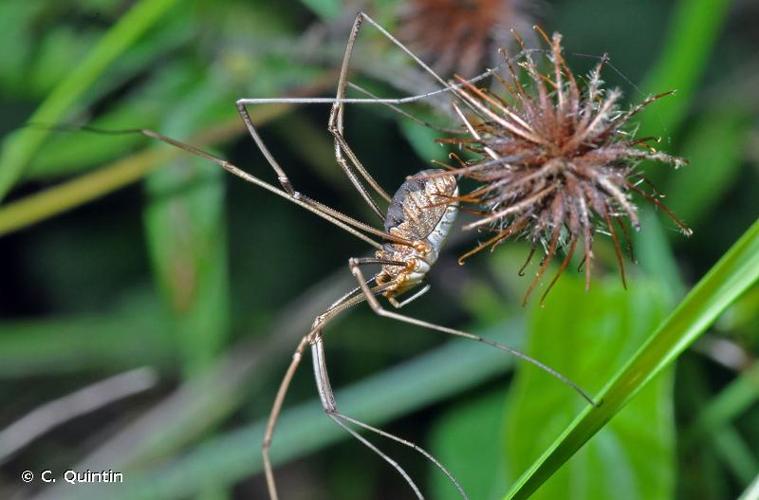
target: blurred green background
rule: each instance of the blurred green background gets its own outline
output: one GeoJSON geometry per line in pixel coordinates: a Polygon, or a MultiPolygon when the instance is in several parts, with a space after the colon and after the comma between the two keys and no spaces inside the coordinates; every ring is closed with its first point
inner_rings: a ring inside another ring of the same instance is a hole
{"type": "MultiPolygon", "coordinates": [[[[355,13],[362,7],[393,32],[400,2],[209,0],[87,0],[52,2],[5,0],[0,6],[0,133],[4,135],[0,163],[0,492],[1,498],[266,498],[259,451],[264,422],[293,349],[316,315],[352,285],[346,259],[369,253],[361,242],[283,200],[228,175],[212,165],[143,138],[45,130],[24,124],[87,123],[107,129],[148,127],[212,150],[271,183],[277,181],[243,128],[233,104],[236,98],[334,94],[337,67],[355,13]],[[70,469],[122,471],[126,482],[99,488],[21,482],[21,472],[70,469]]],[[[429,277],[433,290],[408,308],[409,314],[520,346],[595,393],[616,373],[684,296],[756,220],[759,213],[759,3],[747,0],[552,1],[528,5],[534,23],[563,32],[568,61],[578,74],[586,72],[604,52],[612,58],[604,80],[623,89],[628,103],[637,103],[650,93],[679,90],[640,115],[638,134],[662,137],[661,149],[690,159],[690,166],[675,173],[663,165],[643,166],[667,197],[666,204],[695,230],[686,240],[663,214],[646,210],[637,240],[638,264],[627,263],[629,290],[621,288],[610,243],[598,238],[598,277],[587,294],[577,273],[566,272],[542,307],[517,307],[529,280],[516,274],[529,248],[513,242],[458,267],[455,258],[471,246],[476,235],[456,235],[429,277]]],[[[330,371],[341,411],[423,445],[451,469],[473,499],[500,498],[584,407],[581,399],[555,380],[496,351],[376,317],[361,305],[328,328],[326,342],[330,371]]],[[[734,498],[746,492],[759,473],[759,290],[754,283],[731,305],[712,312],[720,318],[671,368],[663,372],[536,493],[539,498],[734,498]]],[[[273,445],[281,496],[288,499],[412,498],[410,490],[392,469],[321,415],[308,359],[294,381],[273,445]]],[[[335,163],[332,141],[326,130],[328,106],[252,108],[266,140],[299,191],[370,222],[372,216],[335,163]]],[[[388,191],[446,152],[432,142],[436,134],[384,108],[352,107],[346,113],[347,136],[368,168],[388,191]]],[[[405,58],[368,27],[356,51],[354,79],[383,96],[403,95],[418,72],[405,58]]],[[[431,498],[457,498],[447,480],[412,450],[374,440],[404,465],[431,498]]],[[[419,105],[409,111],[430,114],[419,105]]]]}

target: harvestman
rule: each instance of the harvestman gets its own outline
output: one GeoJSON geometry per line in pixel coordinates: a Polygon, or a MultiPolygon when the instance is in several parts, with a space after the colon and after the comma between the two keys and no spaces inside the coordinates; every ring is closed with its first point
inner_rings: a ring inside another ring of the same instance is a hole
{"type": "MultiPolygon", "coordinates": [[[[359,13],[350,34],[340,72],[336,98],[244,98],[237,101],[237,108],[251,136],[277,176],[281,189],[258,178],[219,157],[151,130],[142,129],[122,132],[138,132],[213,162],[236,176],[286,199],[330,222],[375,248],[375,257],[350,258],[347,265],[359,285],[341,297],[314,319],[311,329],[300,341],[278,390],[268,421],[262,446],[262,452],[268,491],[273,500],[278,498],[269,452],[275,427],[290,383],[308,345],[311,349],[316,383],[324,412],[337,424],[395,468],[406,481],[419,499],[423,498],[420,489],[400,465],[348,425],[351,424],[407,446],[422,454],[444,473],[465,499],[466,493],[451,473],[429,453],[415,444],[340,413],[328,377],[323,342],[323,329],[340,313],[366,300],[375,314],[432,330],[477,341],[505,351],[535,365],[570,386],[591,404],[596,404],[580,387],[563,375],[521,352],[500,343],[463,331],[443,326],[385,309],[376,297],[382,294],[394,308],[399,309],[426,293],[431,286],[426,285],[403,300],[398,298],[422,285],[427,272],[435,262],[458,211],[458,188],[455,176],[438,169],[424,170],[406,180],[392,197],[378,184],[364,167],[343,136],[344,124],[344,103],[370,103],[387,105],[401,112],[396,106],[421,100],[442,92],[451,92],[468,105],[459,95],[460,85],[449,85],[400,42],[364,13],[359,13]],[[355,219],[306,196],[295,190],[284,170],[265,145],[251,119],[246,106],[275,103],[316,104],[332,104],[327,126],[335,141],[336,161],[370,208],[384,222],[384,231],[355,219]],[[363,21],[372,25],[443,85],[443,89],[425,94],[396,99],[364,98],[346,98],[347,74],[353,48],[363,21]],[[388,203],[388,209],[384,214],[363,182],[388,203]],[[369,265],[381,266],[379,272],[367,279],[361,267],[369,265]]],[[[458,107],[453,105],[467,128],[471,128],[458,107]]],[[[483,78],[491,72],[487,72],[468,82],[483,78]]]]}

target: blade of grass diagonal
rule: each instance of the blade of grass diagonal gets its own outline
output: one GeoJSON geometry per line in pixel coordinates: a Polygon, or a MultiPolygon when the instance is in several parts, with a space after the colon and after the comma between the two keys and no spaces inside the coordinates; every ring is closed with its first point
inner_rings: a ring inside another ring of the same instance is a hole
{"type": "MultiPolygon", "coordinates": [[[[43,191],[29,195],[0,207],[0,236],[13,232],[64,212],[109,194],[141,179],[147,174],[162,166],[171,159],[182,155],[181,151],[165,147],[143,150],[43,191]]],[[[243,133],[243,125],[237,116],[221,122],[190,138],[187,142],[200,147],[227,140],[243,133]]],[[[270,106],[264,110],[266,114],[261,114],[259,123],[275,117],[289,110],[289,106],[270,106]]]]}
{"type": "MultiPolygon", "coordinates": [[[[149,28],[156,22],[175,4],[177,0],[143,0],[138,3],[104,36],[85,60],[75,67],[68,77],[61,82],[28,120],[34,123],[53,124],[62,119],[76,101],[90,87],[112,62],[128,48],[149,28]]],[[[38,148],[49,134],[49,130],[25,128],[10,136],[4,141],[0,161],[0,201],[6,195],[21,175],[38,148]]]]}
{"type": "Polygon", "coordinates": [[[683,445],[693,445],[695,440],[701,438],[709,431],[723,426],[731,422],[736,416],[750,408],[759,398],[759,363],[755,363],[742,373],[707,404],[684,434],[683,439],[683,445]]]}
{"type": "Polygon", "coordinates": [[[642,86],[644,93],[653,95],[668,90],[678,90],[676,98],[663,99],[641,114],[639,136],[671,134],[677,129],[686,115],[694,93],[711,57],[716,39],[724,24],[729,8],[733,2],[729,0],[701,0],[689,1],[681,0],[676,7],[663,50],[642,86]]]}
{"type": "Polygon", "coordinates": [[[640,391],[668,366],[707,329],[728,306],[759,279],[759,221],[756,221],[746,232],[699,282],[649,339],[612,378],[598,396],[603,401],[600,406],[584,410],[518,480],[507,494],[507,498],[526,498],[533,493],[629,402],[640,391]]]}
{"type": "MultiPolygon", "coordinates": [[[[163,146],[159,148],[144,150],[53,187],[27,196],[16,201],[0,206],[0,236],[18,230],[99,198],[141,179],[150,172],[158,168],[170,159],[182,155],[180,150],[163,146]]],[[[225,120],[219,120],[216,124],[189,138],[186,142],[199,147],[203,147],[225,141],[244,132],[244,126],[238,116],[234,116],[225,120]]],[[[288,104],[264,106],[251,111],[252,119],[260,125],[276,118],[291,110],[293,106],[288,104]]],[[[331,82],[332,76],[328,75],[313,84],[301,88],[293,94],[306,96],[318,93],[331,82]]]]}

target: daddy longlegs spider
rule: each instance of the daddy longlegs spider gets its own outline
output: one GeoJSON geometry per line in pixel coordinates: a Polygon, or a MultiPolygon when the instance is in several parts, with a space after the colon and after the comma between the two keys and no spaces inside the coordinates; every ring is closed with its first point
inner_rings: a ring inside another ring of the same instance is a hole
{"type": "MultiPolygon", "coordinates": [[[[311,328],[299,342],[277,392],[267,424],[262,445],[263,460],[268,492],[272,500],[279,499],[269,453],[277,421],[289,386],[307,346],[311,350],[316,383],[322,406],[328,417],[396,469],[420,499],[424,498],[418,486],[399,464],[351,427],[355,426],[414,449],[433,463],[451,482],[463,498],[468,498],[464,490],[452,474],[428,452],[415,444],[339,412],[328,375],[323,340],[323,329],[341,313],[365,301],[377,315],[438,332],[472,340],[500,349],[538,367],[573,389],[592,406],[598,404],[580,387],[565,376],[522,352],[500,343],[468,332],[436,324],[384,308],[377,298],[380,294],[396,309],[402,308],[427,292],[431,285],[423,285],[425,276],[436,261],[458,211],[458,188],[455,176],[438,169],[424,170],[404,181],[392,197],[379,185],[365,168],[344,137],[344,104],[385,104],[408,116],[396,106],[418,101],[443,92],[456,94],[460,85],[449,85],[400,42],[366,14],[360,13],[356,18],[348,40],[339,75],[336,98],[241,98],[236,103],[239,113],[255,143],[277,176],[280,188],[250,174],[229,162],[200,149],[148,129],[110,130],[85,129],[107,133],[140,133],[212,162],[245,181],[267,190],[313,213],[374,247],[375,257],[349,258],[348,266],[358,285],[341,297],[314,319],[311,328]],[[251,119],[247,106],[282,103],[299,104],[332,104],[327,128],[334,137],[336,161],[368,206],[383,222],[383,229],[378,229],[308,197],[295,189],[284,170],[264,143],[251,119]],[[443,85],[444,89],[405,98],[346,98],[347,74],[354,45],[363,21],[372,25],[443,85]],[[380,270],[367,278],[362,268],[369,265],[380,266],[380,270]],[[389,205],[384,213],[372,195],[372,191],[389,205]],[[413,291],[406,299],[398,299],[413,291]]],[[[488,75],[484,74],[465,82],[470,83],[488,75]]]]}

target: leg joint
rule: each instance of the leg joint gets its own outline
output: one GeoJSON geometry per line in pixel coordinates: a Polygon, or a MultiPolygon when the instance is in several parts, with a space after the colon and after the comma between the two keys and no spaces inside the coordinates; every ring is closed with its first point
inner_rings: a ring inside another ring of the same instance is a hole
{"type": "Polygon", "coordinates": [[[319,328],[324,322],[324,315],[320,315],[316,317],[312,323],[311,329],[315,331],[319,329],[319,328]]]}
{"type": "Polygon", "coordinates": [[[382,317],[391,317],[392,315],[393,314],[386,310],[377,302],[377,303],[372,304],[371,302],[370,304],[372,308],[376,314],[382,317]]]}

